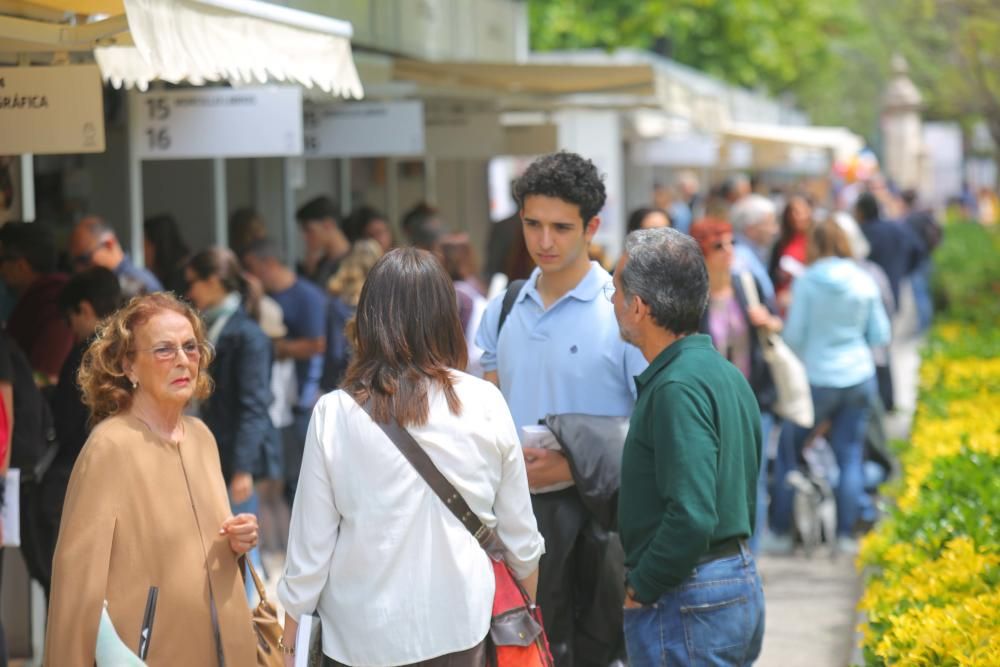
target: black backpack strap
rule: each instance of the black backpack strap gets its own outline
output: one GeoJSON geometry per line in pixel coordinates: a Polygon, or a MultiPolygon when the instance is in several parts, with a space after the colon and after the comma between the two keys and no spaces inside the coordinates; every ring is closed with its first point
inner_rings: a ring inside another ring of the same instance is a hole
{"type": "Polygon", "coordinates": [[[498,336],[503,327],[506,320],[512,309],[523,286],[527,281],[523,279],[511,282],[508,286],[503,299],[497,332],[498,336]]]}

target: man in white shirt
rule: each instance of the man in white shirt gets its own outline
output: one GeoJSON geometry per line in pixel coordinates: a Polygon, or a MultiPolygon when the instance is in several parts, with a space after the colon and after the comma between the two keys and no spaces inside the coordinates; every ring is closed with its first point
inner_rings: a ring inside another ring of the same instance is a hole
{"type": "MultiPolygon", "coordinates": [[[[526,283],[521,286],[501,329],[502,295],[489,304],[477,336],[485,378],[499,384],[518,428],[536,425],[549,414],[579,414],[620,417],[631,415],[635,394],[634,379],[647,365],[639,350],[621,340],[609,298],[612,280],[607,271],[588,258],[588,247],[600,224],[599,214],[606,197],[602,179],[593,163],[577,154],[561,152],[538,158],[515,184],[514,195],[519,204],[526,245],[537,266],[526,283]]],[[[616,536],[599,527],[581,501],[566,455],[551,449],[524,447],[529,485],[534,490],[533,505],[539,527],[547,543],[540,566],[538,596],[556,665],[606,667],[621,653],[620,621],[624,590],[623,558],[616,536]]]]}

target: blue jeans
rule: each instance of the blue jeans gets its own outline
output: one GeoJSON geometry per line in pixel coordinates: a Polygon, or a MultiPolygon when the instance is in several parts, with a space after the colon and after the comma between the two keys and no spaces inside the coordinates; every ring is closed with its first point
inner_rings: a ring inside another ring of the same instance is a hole
{"type": "Polygon", "coordinates": [[[629,667],[677,666],[751,666],[760,654],[765,624],[765,607],[762,587],[752,554],[747,547],[741,545],[741,553],[698,565],[686,581],[663,594],[655,603],[638,608],[624,610],[624,631],[629,667]]]}
{"type": "Polygon", "coordinates": [[[311,408],[294,407],[293,412],[293,423],[282,429],[283,455],[285,482],[285,488],[283,492],[290,508],[293,504],[303,457],[304,447],[312,412],[311,408]]]}
{"type": "Polygon", "coordinates": [[[922,333],[930,327],[933,317],[933,300],[931,292],[932,263],[929,258],[922,261],[910,276],[910,281],[913,292],[918,319],[918,332],[922,333]]]}
{"type": "MultiPolygon", "coordinates": [[[[828,438],[841,472],[835,491],[837,507],[837,536],[850,536],[859,515],[860,498],[864,492],[864,479],[863,468],[865,436],[871,411],[870,401],[877,390],[874,377],[857,385],[842,388],[811,386],[816,425],[829,420],[831,427],[828,438]]],[[[780,436],[778,453],[775,464],[775,479],[771,497],[770,527],[776,534],[787,534],[791,528],[794,491],[784,482],[786,474],[797,467],[801,449],[812,430],[786,424],[780,436]]]]}
{"type": "MultiPolygon", "coordinates": [[[[255,492],[247,500],[242,503],[231,503],[231,507],[233,514],[248,513],[259,517],[259,500],[255,492]]],[[[248,558],[261,578],[263,579],[264,573],[259,547],[256,547],[248,553],[248,558]]],[[[248,601],[253,602],[256,589],[249,572],[245,572],[245,585],[248,601]]]]}
{"type": "Polygon", "coordinates": [[[760,467],[757,486],[757,500],[754,531],[749,541],[749,545],[753,555],[758,553],[761,536],[766,530],[768,507],[768,484],[767,475],[769,438],[774,425],[775,417],[771,412],[761,412],[762,447],[760,467]]]}

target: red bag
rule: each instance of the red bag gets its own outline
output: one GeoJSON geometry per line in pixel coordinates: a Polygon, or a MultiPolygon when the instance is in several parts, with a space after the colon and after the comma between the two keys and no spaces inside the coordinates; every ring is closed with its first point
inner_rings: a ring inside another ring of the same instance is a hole
{"type": "Polygon", "coordinates": [[[554,663],[544,629],[540,607],[534,604],[505,561],[491,554],[490,558],[493,566],[496,585],[489,638],[489,662],[496,667],[552,667],[554,663]]]}
{"type": "MultiPolygon", "coordinates": [[[[437,468],[427,454],[411,435],[393,419],[389,424],[372,419],[385,433],[446,506],[476,539],[490,558],[494,570],[495,588],[490,631],[488,637],[488,661],[491,667],[553,667],[554,663],[545,633],[540,609],[532,600],[503,558],[504,545],[495,532],[482,523],[461,495],[437,468]]],[[[370,403],[361,406],[371,416],[370,403]]]]}
{"type": "Polygon", "coordinates": [[[10,440],[8,432],[9,426],[9,419],[6,405],[0,399],[0,472],[7,472],[4,464],[7,459],[7,454],[10,444],[10,440]]]}

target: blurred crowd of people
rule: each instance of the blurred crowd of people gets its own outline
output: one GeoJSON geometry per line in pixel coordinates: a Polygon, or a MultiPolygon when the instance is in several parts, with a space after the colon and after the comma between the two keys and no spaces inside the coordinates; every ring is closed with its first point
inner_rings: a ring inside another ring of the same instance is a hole
{"type": "Polygon", "coordinates": [[[810,485],[827,489],[836,503],[836,532],[824,537],[840,549],[854,552],[856,535],[876,521],[875,488],[894,471],[894,460],[887,448],[882,419],[895,405],[888,347],[893,337],[918,335],[929,327],[934,308],[930,291],[931,257],[944,232],[933,211],[921,204],[917,191],[893,189],[878,175],[823,202],[793,188],[764,186],[743,175],[735,175],[702,194],[690,186],[693,176],[687,175],[671,188],[656,187],[652,208],[639,208],[630,216],[629,229],[674,222],[701,243],[711,281],[711,297],[703,326],[720,350],[744,373],[756,393],[761,411],[764,440],[772,446],[761,471],[754,548],[779,553],[791,553],[804,538],[794,516],[794,495],[810,485]],[[784,422],[774,410],[775,388],[761,349],[760,330],[780,335],[805,365],[815,410],[815,427],[803,428],[784,422]],[[909,327],[898,319],[902,298],[913,298],[917,316],[917,327],[909,327]]]}
{"type": "MultiPolygon", "coordinates": [[[[239,209],[229,218],[229,247],[191,248],[173,216],[160,214],[144,222],[144,267],[140,268],[123,248],[111,224],[95,215],[75,225],[64,249],[44,223],[8,223],[0,229],[0,276],[13,298],[4,308],[5,330],[0,338],[0,440],[6,438],[6,465],[29,472],[22,477],[22,548],[31,574],[49,592],[53,557],[70,473],[94,425],[77,377],[100,324],[135,296],[167,290],[186,300],[198,311],[215,355],[209,368],[216,391],[184,408],[202,419],[215,438],[232,513],[260,516],[261,543],[249,556],[261,570],[260,549],[284,552],[311,416],[319,398],[342,385],[353,351],[352,322],[367,277],[383,254],[400,244],[430,251],[450,277],[468,355],[466,372],[499,384],[518,428],[564,412],[628,418],[636,398],[633,380],[646,366],[637,349],[622,341],[611,306],[559,306],[566,300],[592,305],[602,290],[611,290],[610,264],[593,242],[604,200],[592,191],[546,191],[547,183],[518,180],[518,214],[493,226],[484,271],[468,235],[452,231],[433,206],[421,202],[403,216],[398,240],[387,217],[365,205],[346,215],[330,197],[316,197],[295,212],[305,248],[301,262],[294,264],[254,210],[239,209]],[[588,334],[566,350],[555,342],[579,330],[588,334]],[[560,219],[584,221],[582,230],[560,219]]],[[[752,548],[788,552],[795,548],[794,472],[808,470],[818,448],[828,453],[827,481],[836,498],[836,533],[825,537],[851,552],[857,532],[874,521],[873,487],[893,469],[878,421],[895,406],[887,350],[903,291],[912,290],[922,331],[929,325],[931,256],[943,229],[914,191],[897,192],[875,179],[841,210],[799,191],[765,188],[741,174],[705,191],[691,174],[669,187],[657,186],[648,205],[631,212],[625,232],[670,227],[692,237],[702,251],[710,295],[699,328],[745,378],[757,399],[766,456],[761,457],[752,548]],[[776,388],[766,361],[762,334],[781,335],[806,367],[816,418],[814,428],[793,427],[774,411],[776,388]]],[[[610,530],[595,525],[564,457],[543,448],[525,450],[529,485],[534,489],[533,508],[548,546],[538,587],[558,664],[583,664],[585,654],[604,666],[621,656],[621,563],[615,566],[610,530]]],[[[578,167],[555,159],[563,172],[578,167]]]]}

